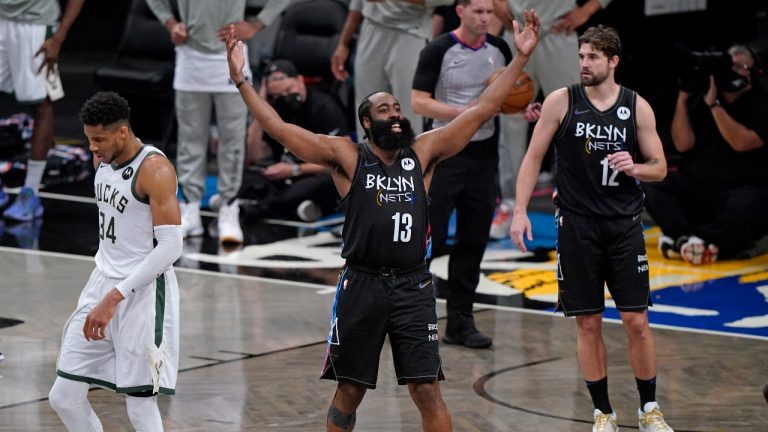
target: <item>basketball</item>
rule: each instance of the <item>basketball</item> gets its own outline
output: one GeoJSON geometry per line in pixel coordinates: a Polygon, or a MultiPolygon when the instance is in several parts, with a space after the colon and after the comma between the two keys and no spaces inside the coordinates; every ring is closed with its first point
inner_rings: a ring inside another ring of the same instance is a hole
{"type": "MultiPolygon", "coordinates": [[[[510,90],[501,106],[501,112],[505,114],[515,114],[521,112],[532,102],[534,95],[534,87],[532,79],[524,72],[521,72],[517,80],[510,90]]],[[[489,86],[505,69],[497,69],[491,76],[488,81],[489,86]]]]}

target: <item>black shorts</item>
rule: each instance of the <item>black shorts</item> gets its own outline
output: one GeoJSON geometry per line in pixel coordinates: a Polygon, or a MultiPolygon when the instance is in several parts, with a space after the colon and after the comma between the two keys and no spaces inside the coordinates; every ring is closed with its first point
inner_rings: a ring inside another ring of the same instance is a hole
{"type": "Polygon", "coordinates": [[[327,350],[321,378],[353,382],[372,389],[376,387],[379,360],[385,337],[389,336],[398,384],[403,385],[412,382],[433,382],[444,379],[438,347],[438,336],[435,294],[431,274],[425,265],[401,276],[390,278],[346,266],[340,274],[331,319],[327,350]]]}
{"type": "Polygon", "coordinates": [[[602,313],[605,308],[604,288],[607,287],[619,311],[644,311],[651,305],[649,283],[649,269],[642,224],[638,215],[633,217],[599,218],[586,216],[559,209],[556,214],[557,232],[557,276],[559,288],[557,309],[563,311],[568,316],[602,313]]]}

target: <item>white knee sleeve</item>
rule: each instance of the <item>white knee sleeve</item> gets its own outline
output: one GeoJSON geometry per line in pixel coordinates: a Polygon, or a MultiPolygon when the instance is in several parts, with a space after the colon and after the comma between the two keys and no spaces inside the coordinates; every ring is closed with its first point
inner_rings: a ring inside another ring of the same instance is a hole
{"type": "Polygon", "coordinates": [[[86,383],[57,377],[49,394],[49,402],[51,406],[57,413],[69,431],[102,432],[103,430],[101,423],[93,410],[87,398],[88,391],[90,386],[86,383]]]}
{"type": "Polygon", "coordinates": [[[163,427],[162,422],[157,402],[157,396],[147,397],[138,397],[126,395],[126,402],[128,414],[131,423],[137,432],[163,432],[163,427]]]}

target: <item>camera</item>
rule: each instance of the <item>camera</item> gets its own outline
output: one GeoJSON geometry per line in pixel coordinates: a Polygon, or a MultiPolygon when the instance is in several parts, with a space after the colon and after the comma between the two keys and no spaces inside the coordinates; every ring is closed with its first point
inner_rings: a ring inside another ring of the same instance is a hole
{"type": "Polygon", "coordinates": [[[680,89],[689,93],[700,94],[706,93],[710,86],[709,76],[714,77],[716,87],[720,91],[732,92],[740,90],[749,84],[749,79],[734,71],[731,55],[726,52],[713,50],[703,51],[696,51],[684,50],[681,55],[682,65],[679,83],[680,89]]]}

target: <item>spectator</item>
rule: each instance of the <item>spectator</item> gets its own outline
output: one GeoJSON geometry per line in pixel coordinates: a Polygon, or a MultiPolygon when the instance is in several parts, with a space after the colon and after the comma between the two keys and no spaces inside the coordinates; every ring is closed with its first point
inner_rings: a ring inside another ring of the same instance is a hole
{"type": "MultiPolygon", "coordinates": [[[[295,217],[308,222],[337,211],[337,193],[328,169],[320,165],[303,162],[262,130],[258,122],[253,122],[249,129],[249,140],[260,150],[268,150],[272,155],[271,163],[258,174],[268,185],[264,190],[268,193],[258,197],[260,201],[256,210],[259,216],[295,217]]],[[[266,69],[266,78],[262,93],[284,121],[291,123],[315,133],[338,136],[350,136],[350,129],[340,106],[332,97],[319,90],[305,85],[302,77],[293,63],[287,60],[278,59],[273,61],[266,69]]],[[[250,185],[244,184],[243,189],[247,191],[250,185]]]]}
{"type": "MultiPolygon", "coordinates": [[[[454,0],[351,0],[347,17],[337,46],[331,60],[332,72],[337,79],[343,81],[350,77],[345,65],[350,53],[350,44],[354,33],[359,30],[359,34],[354,63],[354,95],[359,99],[374,92],[383,91],[398,95],[409,95],[420,51],[425,46],[431,35],[431,19],[432,7],[452,4],[454,0]]],[[[422,118],[413,114],[411,101],[407,98],[401,101],[403,115],[412,121],[414,130],[417,134],[422,131],[422,118]]],[[[357,130],[357,136],[360,140],[364,135],[362,128],[359,124],[357,130]]]]}
{"type": "MultiPolygon", "coordinates": [[[[491,118],[476,132],[463,150],[436,167],[429,193],[430,197],[429,216],[433,245],[433,256],[450,254],[447,288],[447,322],[444,343],[458,344],[473,348],[488,348],[493,340],[474,327],[473,302],[480,275],[480,266],[487,243],[496,200],[496,173],[498,162],[498,137],[495,118],[491,118]],[[446,245],[451,214],[456,211],[456,241],[450,249],[446,245]]],[[[493,0],[459,0],[456,11],[460,18],[460,25],[456,30],[440,36],[428,44],[421,52],[413,83],[412,99],[415,113],[433,118],[435,128],[444,126],[474,104],[487,85],[488,79],[498,69],[509,63],[512,56],[509,46],[504,40],[487,33],[493,16],[493,0]]]]}
{"type": "MultiPolygon", "coordinates": [[[[527,64],[525,71],[532,79],[535,85],[534,94],[537,95],[541,89],[545,97],[555,90],[579,81],[579,64],[576,28],[585,23],[596,11],[607,6],[612,0],[590,0],[579,7],[574,0],[495,0],[495,12],[506,28],[510,30],[513,19],[521,19],[522,11],[534,7],[541,18],[542,31],[541,45],[537,50],[537,55],[527,64]]],[[[526,115],[501,116],[501,131],[499,151],[499,182],[501,199],[491,229],[491,238],[502,239],[508,236],[515,199],[515,184],[521,162],[527,146],[529,122],[531,118],[526,115]]],[[[551,181],[551,176],[547,171],[551,168],[545,167],[540,176],[540,182],[545,183],[551,181]]],[[[513,47],[511,32],[506,32],[506,40],[513,47]]]]}
{"type": "MultiPolygon", "coordinates": [[[[237,196],[241,183],[244,164],[247,111],[232,81],[221,78],[227,69],[225,40],[230,24],[234,24],[236,33],[240,39],[250,38],[263,27],[261,21],[249,22],[244,20],[245,0],[226,0],[222,2],[205,2],[190,0],[178,0],[180,23],[172,13],[170,0],[146,0],[156,16],[166,27],[176,48],[176,63],[174,81],[176,113],[179,135],[176,163],[180,186],[186,202],[181,204],[183,232],[185,237],[202,235],[204,231],[200,215],[200,205],[204,191],[211,118],[214,109],[219,133],[217,189],[222,201],[218,211],[218,234],[220,243],[242,243],[243,235],[239,219],[239,203],[237,196]]],[[[271,0],[265,9],[270,11],[274,7],[286,7],[288,2],[275,6],[275,0],[271,0]]],[[[246,65],[245,75],[251,76],[250,68],[246,65]]]]}
{"type": "MultiPolygon", "coordinates": [[[[59,23],[60,8],[58,0],[17,0],[12,2],[0,1],[0,38],[2,45],[0,52],[0,91],[14,94],[18,102],[32,107],[35,111],[35,119],[31,142],[31,154],[28,161],[25,182],[16,200],[2,215],[6,218],[19,221],[29,221],[42,217],[44,210],[39,198],[39,189],[46,166],[48,152],[54,141],[54,118],[53,101],[62,95],[53,94],[49,98],[48,79],[60,87],[57,67],[61,47],[71,27],[81,10],[85,0],[68,0],[63,15],[59,23]]],[[[0,184],[0,208],[9,201],[0,184]]]]}
{"type": "Polygon", "coordinates": [[[664,234],[659,240],[659,247],[666,258],[681,258],[693,265],[710,263],[720,258],[735,258],[745,253],[755,242],[768,233],[765,217],[768,211],[768,151],[765,144],[768,140],[768,95],[758,82],[757,58],[753,52],[745,46],[735,45],[729,51],[732,67],[723,72],[718,71],[698,93],[690,87],[690,80],[682,79],[671,127],[673,145],[682,155],[677,171],[671,171],[663,183],[644,186],[647,197],[647,209],[664,234]]]}

